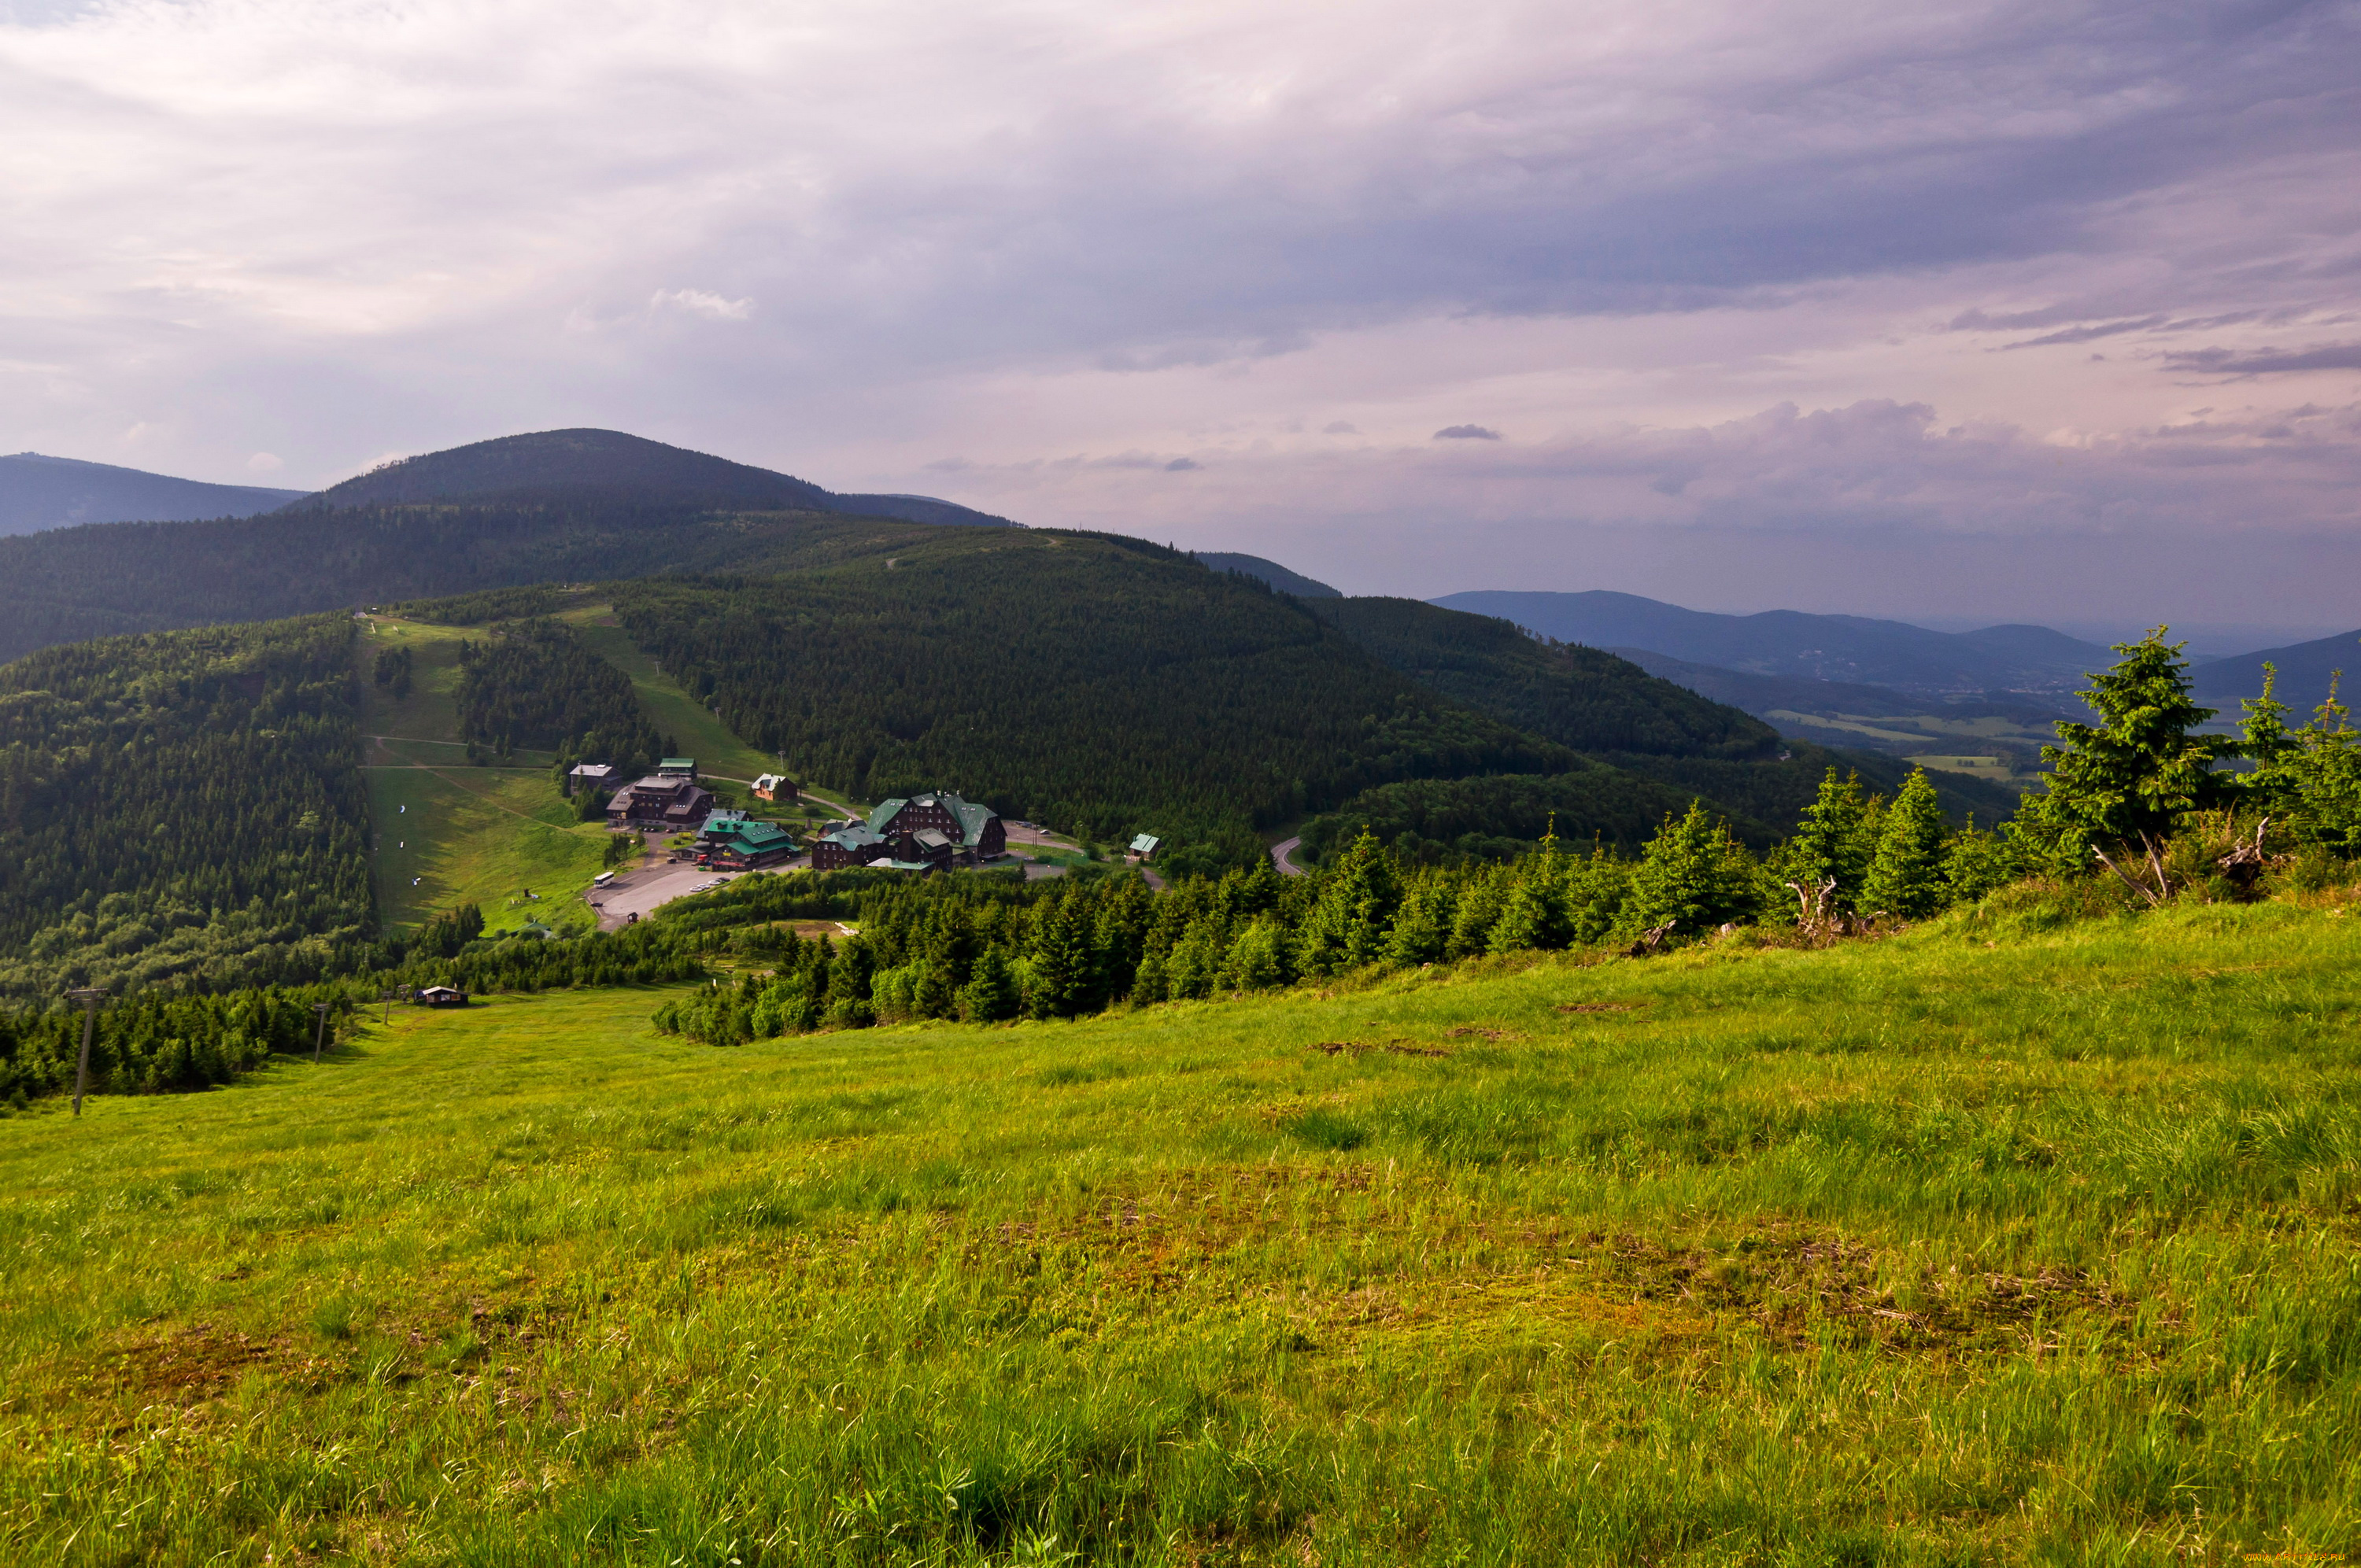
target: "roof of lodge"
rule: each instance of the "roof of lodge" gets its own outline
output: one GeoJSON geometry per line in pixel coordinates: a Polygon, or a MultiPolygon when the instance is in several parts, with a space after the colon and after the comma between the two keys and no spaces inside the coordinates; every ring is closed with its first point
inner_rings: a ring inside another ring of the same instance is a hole
{"type": "Polygon", "coordinates": [[[846,849],[864,848],[884,841],[882,836],[873,831],[864,824],[852,824],[822,836],[819,841],[833,843],[846,849]]]}
{"type": "Polygon", "coordinates": [[[741,819],[715,826],[709,820],[704,835],[709,839],[725,839],[734,840],[741,849],[751,852],[761,852],[785,843],[792,844],[794,836],[787,828],[778,824],[741,819]]]}
{"type": "Polygon", "coordinates": [[[882,833],[884,827],[907,805],[931,806],[939,805],[947,809],[960,827],[961,845],[972,846],[979,842],[986,825],[998,815],[980,803],[969,802],[955,792],[934,790],[908,797],[894,797],[882,802],[868,817],[870,830],[882,833]]]}

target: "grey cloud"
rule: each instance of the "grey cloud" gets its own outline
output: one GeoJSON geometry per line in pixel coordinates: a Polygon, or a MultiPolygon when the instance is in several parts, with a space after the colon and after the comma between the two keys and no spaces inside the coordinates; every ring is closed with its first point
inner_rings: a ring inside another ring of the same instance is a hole
{"type": "Polygon", "coordinates": [[[1173,459],[1163,466],[1166,472],[1183,472],[1196,470],[1202,467],[1201,464],[1190,457],[1183,456],[1173,459]]]}
{"type": "Polygon", "coordinates": [[[2039,346],[2077,344],[2131,332],[2147,330],[2162,324],[2168,319],[2160,313],[2135,320],[2071,328],[2033,338],[2002,345],[2000,352],[2039,346]]]}
{"type": "Polygon", "coordinates": [[[1323,427],[1323,433],[1334,435],[1353,434],[1359,433],[1356,426],[1348,422],[1338,421],[1330,423],[1323,427]]]}
{"type": "Polygon", "coordinates": [[[2284,372],[2328,370],[2361,370],[2361,343],[2323,345],[2301,350],[2286,351],[2268,349],[2241,351],[2217,347],[2166,355],[2168,366],[2176,370],[2230,375],[2261,375],[2284,372]]]}
{"type": "Polygon", "coordinates": [[[1499,433],[1478,424],[1464,423],[1445,427],[1435,432],[1432,439],[1440,440],[1468,440],[1499,441],[1502,439],[1499,433]]]}

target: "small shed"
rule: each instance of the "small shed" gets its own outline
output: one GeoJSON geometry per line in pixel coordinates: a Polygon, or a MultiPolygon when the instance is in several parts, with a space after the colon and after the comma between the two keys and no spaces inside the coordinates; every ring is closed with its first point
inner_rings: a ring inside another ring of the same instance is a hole
{"type": "Polygon", "coordinates": [[[1136,836],[1129,845],[1127,854],[1129,859],[1138,861],[1150,861],[1161,840],[1156,836],[1143,833],[1136,836]]]}
{"type": "Polygon", "coordinates": [[[467,1006],[468,1000],[465,992],[445,986],[435,985],[420,988],[416,994],[416,1000],[419,1004],[434,1007],[467,1006]]]}

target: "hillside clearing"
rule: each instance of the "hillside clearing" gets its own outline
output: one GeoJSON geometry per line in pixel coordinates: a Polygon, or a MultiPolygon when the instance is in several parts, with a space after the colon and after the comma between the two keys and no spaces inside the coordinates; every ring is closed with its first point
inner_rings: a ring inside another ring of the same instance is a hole
{"type": "Polygon", "coordinates": [[[1948,927],[1825,952],[1722,950],[1643,963],[1544,958],[1404,976],[1372,990],[1170,1006],[1070,1025],[881,1029],[710,1050],[650,1033],[658,992],[549,993],[369,1025],[324,1068],[290,1061],[230,1090],[0,1120],[0,1340],[16,1372],[0,1419],[0,1543],[25,1561],[902,1562],[2116,1562],[2342,1551],[2361,1526],[2361,1234],[2355,921],[2275,904],[2098,922],[1993,948],[1948,927]]]}

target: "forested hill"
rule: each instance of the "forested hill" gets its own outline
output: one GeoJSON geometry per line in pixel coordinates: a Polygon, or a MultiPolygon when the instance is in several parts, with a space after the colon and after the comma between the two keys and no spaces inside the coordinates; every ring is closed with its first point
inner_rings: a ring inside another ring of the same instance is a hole
{"type": "Polygon", "coordinates": [[[928,525],[809,511],[730,511],[693,505],[577,500],[383,506],[329,512],[296,510],[218,521],[90,525],[0,540],[0,662],[49,645],[114,634],[266,619],[522,584],[606,579],[672,571],[785,570],[912,544],[939,531],[928,525]]]}
{"type": "Polygon", "coordinates": [[[1340,598],[1309,601],[1306,606],[1390,667],[1437,691],[1577,751],[1637,752],[1741,760],[1773,757],[1781,748],[1777,733],[1760,719],[1653,676],[1621,658],[1584,647],[1546,643],[1507,620],[1402,598],[1340,598]]]}
{"type": "Polygon", "coordinates": [[[780,579],[660,580],[614,586],[614,606],[632,635],[753,747],[780,753],[819,783],[872,798],[933,786],[961,790],[1011,816],[1052,821],[1108,839],[1144,830],[1174,839],[1179,866],[1201,852],[1212,865],[1259,856],[1253,829],[1396,779],[1561,772],[1579,764],[1570,751],[1431,693],[1385,667],[1294,601],[1140,541],[1041,531],[944,532],[907,552],[780,579]]]}
{"type": "Polygon", "coordinates": [[[76,643],[0,666],[0,1001],[51,1000],[68,984],[225,983],[318,969],[331,943],[366,936],[371,925],[365,795],[358,768],[358,696],[351,662],[352,622],[343,616],[76,643]]]}
{"type": "Polygon", "coordinates": [[[576,428],[501,437],[392,462],[302,499],[292,510],[336,510],[445,501],[588,499],[602,505],[708,506],[734,510],[795,510],[895,518],[940,525],[1009,526],[1006,520],[933,498],[890,494],[840,495],[791,476],[610,430],[576,428]]]}

